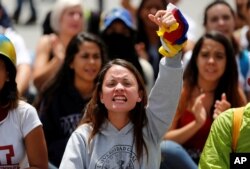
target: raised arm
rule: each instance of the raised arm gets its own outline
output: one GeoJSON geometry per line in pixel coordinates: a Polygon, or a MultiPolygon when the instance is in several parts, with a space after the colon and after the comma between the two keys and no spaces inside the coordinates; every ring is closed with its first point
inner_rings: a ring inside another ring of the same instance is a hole
{"type": "Polygon", "coordinates": [[[34,73],[33,71],[34,83],[35,87],[40,91],[45,86],[48,81],[52,79],[58,71],[62,64],[63,64],[65,55],[64,50],[64,49],[60,43],[56,35],[52,34],[53,35],[44,35],[40,40],[37,47],[36,57],[34,65],[34,73]],[[50,58],[52,54],[53,56],[54,57],[50,58]]]}
{"type": "Polygon", "coordinates": [[[150,14],[149,16],[150,20],[157,24],[159,27],[158,36],[161,38],[162,46],[159,51],[164,57],[161,59],[159,72],[158,77],[152,90],[149,96],[149,103],[147,109],[147,113],[149,121],[149,128],[153,133],[154,138],[159,140],[155,140],[156,142],[160,140],[164,134],[169,126],[171,122],[178,103],[182,86],[183,70],[181,60],[183,46],[184,46],[187,39],[186,36],[187,29],[183,29],[180,32],[180,27],[184,26],[188,28],[187,22],[183,16],[177,16],[182,14],[178,11],[174,11],[171,8],[166,10],[160,10],[154,15],[150,14]],[[176,12],[179,14],[175,16],[176,12]]]}

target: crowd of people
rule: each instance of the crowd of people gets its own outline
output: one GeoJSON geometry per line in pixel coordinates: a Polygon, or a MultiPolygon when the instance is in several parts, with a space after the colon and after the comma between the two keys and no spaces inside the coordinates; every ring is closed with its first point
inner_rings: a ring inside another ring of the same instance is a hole
{"type": "MultiPolygon", "coordinates": [[[[196,34],[196,22],[178,8],[179,0],[141,0],[137,8],[128,0],[121,0],[121,6],[104,12],[100,11],[88,13],[84,11],[84,2],[80,0],[57,0],[44,19],[42,36],[38,40],[33,63],[22,36],[13,27],[13,21],[17,23],[20,13],[20,5],[16,10],[14,18],[9,16],[4,6],[0,3],[0,146],[0,168],[5,168],[78,169],[97,168],[188,169],[229,168],[229,154],[231,153],[233,116],[235,108],[244,107],[239,139],[235,152],[250,152],[250,146],[247,140],[250,126],[249,114],[250,88],[250,28],[250,0],[235,0],[236,10],[227,1],[217,0],[209,3],[204,10],[203,17],[204,33],[198,38],[196,34]],[[36,90],[34,96],[29,92],[29,88],[32,83],[36,90]]],[[[36,21],[37,15],[34,10],[28,24],[36,21]]]]}

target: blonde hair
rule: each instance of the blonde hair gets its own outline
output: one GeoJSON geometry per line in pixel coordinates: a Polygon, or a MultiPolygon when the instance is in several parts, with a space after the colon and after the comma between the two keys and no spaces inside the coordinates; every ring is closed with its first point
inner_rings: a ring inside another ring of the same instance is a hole
{"type": "Polygon", "coordinates": [[[60,30],[60,19],[65,9],[76,6],[81,6],[82,10],[83,9],[83,5],[82,0],[57,0],[52,9],[50,19],[50,23],[51,27],[55,32],[59,32],[60,30]]]}

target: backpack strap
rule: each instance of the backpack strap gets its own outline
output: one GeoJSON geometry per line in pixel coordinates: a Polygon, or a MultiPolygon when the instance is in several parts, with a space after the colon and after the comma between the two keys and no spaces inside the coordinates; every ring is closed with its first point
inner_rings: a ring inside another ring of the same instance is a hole
{"type": "Polygon", "coordinates": [[[233,125],[232,130],[233,128],[232,135],[232,151],[235,152],[236,152],[236,149],[239,135],[240,131],[240,129],[242,121],[243,112],[245,107],[238,107],[240,108],[235,108],[233,114],[233,125]]]}

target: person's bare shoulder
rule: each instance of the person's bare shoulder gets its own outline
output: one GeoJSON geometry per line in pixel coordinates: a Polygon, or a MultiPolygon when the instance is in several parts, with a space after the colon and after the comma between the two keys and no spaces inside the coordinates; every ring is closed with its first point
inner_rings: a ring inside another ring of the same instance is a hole
{"type": "Polygon", "coordinates": [[[38,53],[40,51],[49,52],[51,48],[53,41],[56,41],[53,39],[55,39],[58,37],[54,34],[51,34],[47,35],[42,35],[39,40],[37,46],[38,53]]]}

